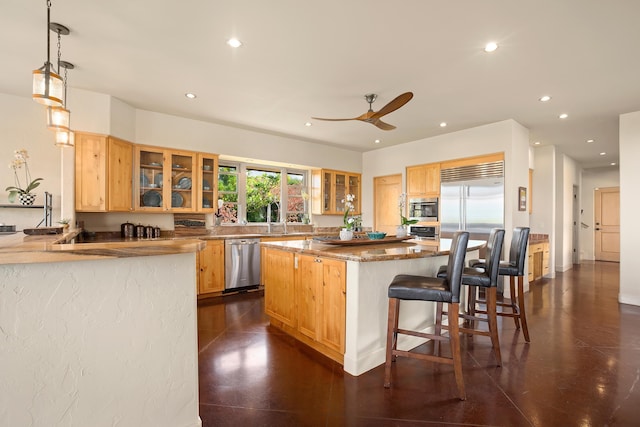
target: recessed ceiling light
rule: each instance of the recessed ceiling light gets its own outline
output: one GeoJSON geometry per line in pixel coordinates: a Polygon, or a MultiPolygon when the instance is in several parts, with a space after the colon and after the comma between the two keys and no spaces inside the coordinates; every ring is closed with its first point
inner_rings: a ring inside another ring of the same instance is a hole
{"type": "Polygon", "coordinates": [[[307,127],[311,127],[312,125],[312,123],[310,122],[306,122],[305,125],[307,127]]]}
{"type": "Polygon", "coordinates": [[[374,139],[374,143],[378,144],[382,141],[380,139],[376,139],[375,141],[374,139]]]}
{"type": "Polygon", "coordinates": [[[441,122],[439,126],[442,127],[446,127],[447,125],[447,123],[445,122],[441,122]]]}
{"type": "Polygon", "coordinates": [[[236,38],[231,38],[227,40],[227,44],[232,47],[237,48],[242,46],[243,44],[241,41],[236,38]]]}
{"type": "Polygon", "coordinates": [[[588,143],[593,143],[594,141],[594,139],[589,139],[585,141],[588,143]]]}
{"type": "Polygon", "coordinates": [[[486,44],[484,48],[484,51],[488,53],[493,52],[498,48],[498,44],[495,42],[490,42],[486,44]]]}
{"type": "Polygon", "coordinates": [[[606,155],[606,152],[600,152],[599,154],[602,156],[606,155]]]}
{"type": "Polygon", "coordinates": [[[610,165],[613,166],[617,164],[615,162],[611,162],[610,165]]]}
{"type": "Polygon", "coordinates": [[[187,97],[189,99],[195,99],[197,97],[196,94],[192,93],[185,93],[185,97],[187,97]]]}
{"type": "Polygon", "coordinates": [[[551,96],[547,95],[546,95],[539,97],[539,101],[544,102],[549,102],[547,101],[551,100],[551,96]]]}
{"type": "Polygon", "coordinates": [[[568,118],[568,114],[564,113],[563,113],[558,116],[560,119],[564,119],[568,118]]]}
{"type": "Polygon", "coordinates": [[[534,145],[539,145],[542,143],[540,141],[536,141],[535,143],[534,141],[534,145]]]}

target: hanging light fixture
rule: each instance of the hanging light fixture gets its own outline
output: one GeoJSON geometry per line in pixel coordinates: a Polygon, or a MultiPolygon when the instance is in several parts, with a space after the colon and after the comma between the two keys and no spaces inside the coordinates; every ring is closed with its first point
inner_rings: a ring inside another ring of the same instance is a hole
{"type": "Polygon", "coordinates": [[[53,115],[53,120],[59,119],[62,121],[57,126],[53,127],[56,131],[55,145],[59,147],[73,147],[75,142],[74,139],[74,133],[70,128],[70,111],[65,109],[67,97],[67,75],[69,69],[74,69],[74,65],[66,61],[59,60],[59,67],[64,68],[64,103],[65,107],[49,107],[48,110],[50,111],[55,109],[59,109],[66,112],[66,116],[62,115],[58,118],[54,113],[48,113],[48,121],[49,119],[49,114],[53,115]]]}
{"type": "Polygon", "coordinates": [[[57,41],[57,72],[59,76],[61,74],[60,69],[64,67],[65,73],[63,84],[63,92],[64,96],[61,106],[49,106],[47,109],[47,125],[50,130],[59,131],[64,131],[69,132],[70,115],[70,111],[66,109],[67,72],[68,69],[72,69],[74,68],[73,64],[61,60],[61,34],[68,35],[70,32],[68,28],[58,23],[50,23],[50,29],[58,34],[57,41]]]}
{"type": "Polygon", "coordinates": [[[44,105],[51,106],[62,106],[62,101],[63,83],[60,75],[53,71],[53,67],[50,61],[50,15],[51,1],[47,0],[47,60],[42,67],[33,71],[33,92],[32,96],[35,101],[44,105]]]}

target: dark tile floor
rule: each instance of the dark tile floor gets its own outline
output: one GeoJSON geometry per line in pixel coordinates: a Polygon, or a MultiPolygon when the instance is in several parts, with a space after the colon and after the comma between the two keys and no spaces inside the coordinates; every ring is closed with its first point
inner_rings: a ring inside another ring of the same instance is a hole
{"type": "Polygon", "coordinates": [[[614,263],[586,263],[553,278],[533,283],[527,297],[527,304],[531,343],[527,345],[511,319],[500,320],[503,367],[495,367],[488,338],[475,336],[463,338],[463,362],[467,401],[459,401],[451,367],[399,357],[393,372],[393,388],[383,389],[383,365],[357,377],[344,373],[340,365],[326,359],[271,327],[263,313],[263,296],[258,292],[200,301],[198,311],[199,334],[200,414],[204,426],[461,426],[640,426],[640,307],[618,304],[619,266],[614,263]]]}

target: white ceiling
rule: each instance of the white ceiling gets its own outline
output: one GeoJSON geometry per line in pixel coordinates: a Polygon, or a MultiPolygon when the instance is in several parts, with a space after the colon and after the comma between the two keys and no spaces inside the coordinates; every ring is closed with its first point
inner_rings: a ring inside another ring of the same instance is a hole
{"type": "MultiPolygon", "coordinates": [[[[555,146],[585,167],[607,166],[618,161],[618,115],[640,109],[640,57],[638,53],[640,0],[561,0],[458,0],[454,1],[406,0],[399,2],[372,0],[326,0],[313,2],[297,0],[170,1],[132,0],[52,0],[51,20],[69,26],[71,34],[62,38],[62,58],[77,67],[69,73],[69,86],[112,95],[135,107],[365,151],[512,118],[531,130],[530,141],[555,146]],[[358,116],[367,110],[364,93],[378,93],[375,111],[406,90],[414,92],[414,99],[382,120],[398,127],[388,132],[359,121],[333,122],[310,120],[310,116],[345,118],[358,116]],[[245,45],[235,50],[224,44],[229,37],[239,37],[245,45]],[[487,41],[496,41],[501,47],[489,55],[481,50],[487,41]],[[537,99],[547,93],[554,98],[543,104],[537,99]],[[185,99],[186,91],[198,94],[196,100],[185,99]],[[569,119],[558,120],[559,113],[569,113],[569,119]]],[[[41,67],[46,57],[46,0],[3,0],[0,9],[0,55],[4,62],[0,88],[1,93],[30,96],[32,70],[41,67]]],[[[52,56],[56,57],[55,36],[52,32],[52,56]]]]}

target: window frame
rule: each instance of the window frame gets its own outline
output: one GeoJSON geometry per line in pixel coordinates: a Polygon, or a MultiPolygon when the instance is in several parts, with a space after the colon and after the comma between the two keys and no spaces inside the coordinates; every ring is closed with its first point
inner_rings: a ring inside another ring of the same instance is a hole
{"type": "MultiPolygon", "coordinates": [[[[303,179],[302,187],[306,195],[310,193],[309,185],[310,181],[310,171],[305,169],[293,168],[289,168],[280,166],[266,165],[258,163],[252,163],[229,161],[223,159],[219,159],[219,168],[226,167],[235,167],[237,171],[237,224],[266,224],[269,222],[247,222],[247,170],[255,170],[269,172],[275,172],[280,174],[280,208],[278,214],[278,223],[284,223],[287,218],[288,196],[288,178],[289,174],[302,175],[303,179]]],[[[310,208],[309,203],[303,203],[303,216],[309,216],[310,212],[310,208]]],[[[300,224],[303,222],[286,222],[289,224],[300,224]]],[[[220,174],[218,170],[218,178],[220,174]]]]}

